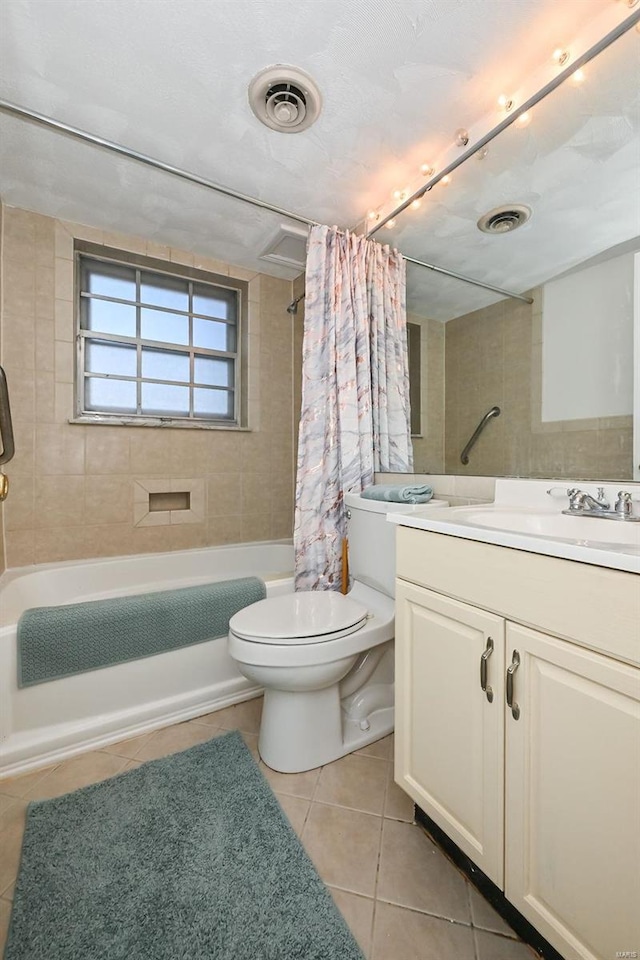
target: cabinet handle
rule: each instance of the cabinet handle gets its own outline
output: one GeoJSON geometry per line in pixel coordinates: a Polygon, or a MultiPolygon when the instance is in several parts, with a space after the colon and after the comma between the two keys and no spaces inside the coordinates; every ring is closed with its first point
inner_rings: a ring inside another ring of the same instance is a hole
{"type": "Polygon", "coordinates": [[[480,683],[482,691],[486,693],[487,699],[490,703],[493,701],[493,692],[491,686],[487,686],[487,666],[488,660],[494,649],[494,642],[492,637],[488,637],[485,649],[480,658],[480,683]]]}
{"type": "Polygon", "coordinates": [[[512,661],[507,670],[506,683],[506,696],[507,704],[511,709],[512,715],[514,720],[518,720],[520,715],[520,709],[518,704],[513,700],[514,684],[514,675],[520,664],[520,656],[517,650],[513,650],[512,661]]]}

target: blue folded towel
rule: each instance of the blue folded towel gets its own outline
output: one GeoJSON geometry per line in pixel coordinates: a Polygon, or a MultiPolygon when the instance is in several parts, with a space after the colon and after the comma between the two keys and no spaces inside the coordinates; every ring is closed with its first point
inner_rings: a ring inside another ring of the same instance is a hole
{"type": "Polygon", "coordinates": [[[429,486],[425,484],[423,485],[372,485],[363,490],[361,494],[363,498],[382,501],[414,504],[425,503],[431,499],[433,495],[433,489],[429,486]]]}

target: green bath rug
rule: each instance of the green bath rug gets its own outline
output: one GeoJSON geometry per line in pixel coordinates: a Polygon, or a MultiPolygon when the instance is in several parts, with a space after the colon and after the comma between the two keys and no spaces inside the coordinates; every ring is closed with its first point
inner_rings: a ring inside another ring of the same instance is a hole
{"type": "Polygon", "coordinates": [[[33,803],[29,807],[5,960],[364,960],[351,934],[238,732],[233,732],[57,799],[33,803]]]}

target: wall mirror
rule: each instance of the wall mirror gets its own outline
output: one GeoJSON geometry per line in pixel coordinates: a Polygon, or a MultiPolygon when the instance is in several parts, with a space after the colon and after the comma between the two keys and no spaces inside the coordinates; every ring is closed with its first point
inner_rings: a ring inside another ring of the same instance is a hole
{"type": "Polygon", "coordinates": [[[640,188],[640,100],[637,83],[639,32],[632,29],[587,65],[579,76],[567,81],[489,145],[485,154],[472,157],[455,172],[447,186],[437,184],[416,210],[405,210],[392,230],[382,230],[377,238],[398,246],[402,253],[532,297],[531,305],[494,294],[408,264],[408,286],[415,472],[590,479],[640,479],[640,449],[633,453],[634,404],[636,432],[640,429],[640,188]],[[530,208],[531,219],[510,231],[499,221],[494,232],[480,232],[476,221],[494,208],[530,208]],[[501,415],[491,417],[464,465],[459,456],[484,415],[496,405],[501,415]]]}

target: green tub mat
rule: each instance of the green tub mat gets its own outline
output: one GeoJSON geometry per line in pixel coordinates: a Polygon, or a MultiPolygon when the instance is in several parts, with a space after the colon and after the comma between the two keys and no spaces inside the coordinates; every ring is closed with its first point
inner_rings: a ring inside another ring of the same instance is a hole
{"type": "Polygon", "coordinates": [[[170,651],[227,635],[230,618],[242,608],[266,597],[265,583],[255,576],[178,589],[64,605],[30,608],[23,613],[18,624],[18,687],[24,687],[170,651]]]}

